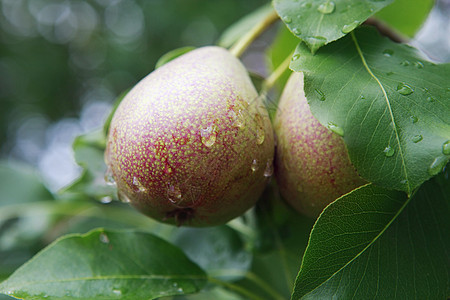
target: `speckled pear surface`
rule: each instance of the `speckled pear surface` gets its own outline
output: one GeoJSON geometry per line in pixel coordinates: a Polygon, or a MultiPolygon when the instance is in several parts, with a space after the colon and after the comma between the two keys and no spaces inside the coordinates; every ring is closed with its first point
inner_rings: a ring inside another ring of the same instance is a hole
{"type": "Polygon", "coordinates": [[[170,62],[151,73],[136,85],[125,97],[114,114],[109,131],[105,160],[116,182],[120,197],[148,216],[167,223],[191,226],[209,226],[222,224],[240,215],[256,203],[267,182],[267,177],[271,175],[274,146],[273,130],[266,110],[258,96],[244,66],[225,49],[217,47],[204,47],[192,51],[170,62]]]}
{"type": "Polygon", "coordinates": [[[317,217],[326,206],[340,196],[365,183],[357,174],[349,159],[343,139],[319,123],[312,114],[304,94],[303,85],[303,73],[293,73],[290,77],[281,96],[274,126],[278,141],[275,162],[275,174],[281,193],[288,203],[300,212],[312,217],[317,217]]]}

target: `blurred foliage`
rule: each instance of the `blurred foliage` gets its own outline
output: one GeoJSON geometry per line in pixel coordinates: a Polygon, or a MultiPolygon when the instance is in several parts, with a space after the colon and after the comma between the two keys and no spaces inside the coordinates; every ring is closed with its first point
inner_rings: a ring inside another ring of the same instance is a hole
{"type": "Polygon", "coordinates": [[[235,0],[205,1],[195,0],[117,1],[95,0],[82,1],[46,0],[0,0],[0,154],[5,155],[11,151],[17,131],[24,122],[33,117],[40,117],[50,122],[66,117],[77,117],[83,104],[90,101],[112,101],[116,96],[153,70],[158,58],[168,51],[183,45],[199,46],[215,43],[221,32],[231,24],[251,11],[268,2],[263,0],[253,0],[243,1],[235,0]]]}

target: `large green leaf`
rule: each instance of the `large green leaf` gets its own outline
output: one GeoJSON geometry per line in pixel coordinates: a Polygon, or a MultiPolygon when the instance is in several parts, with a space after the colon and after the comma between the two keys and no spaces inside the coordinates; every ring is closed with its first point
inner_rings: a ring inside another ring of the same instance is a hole
{"type": "MultiPolygon", "coordinates": [[[[402,192],[390,191],[370,185],[362,187],[340,198],[326,208],[317,221],[311,234],[309,244],[303,259],[302,266],[296,281],[293,299],[330,299],[334,297],[342,299],[444,299],[448,294],[450,276],[450,241],[448,237],[450,233],[450,196],[434,179],[423,185],[409,202],[402,192]]],[[[450,184],[447,178],[446,185],[450,184]]]]}
{"type": "Polygon", "coordinates": [[[394,30],[409,37],[413,37],[416,32],[422,25],[429,13],[435,2],[434,0],[395,0],[393,4],[383,9],[376,14],[376,18],[387,24],[394,30]]]}
{"type": "Polygon", "coordinates": [[[430,177],[439,173],[450,158],[450,69],[450,64],[436,65],[421,58],[419,53],[410,46],[395,43],[378,35],[373,28],[363,27],[350,35],[321,49],[316,55],[312,55],[303,43],[298,46],[291,69],[305,72],[305,93],[313,113],[321,123],[343,136],[348,148],[351,160],[361,175],[368,180],[384,187],[405,191],[409,194],[430,177]]]}
{"type": "Polygon", "coordinates": [[[71,235],[60,239],[49,246],[20,268],[8,279],[0,284],[0,292],[24,299],[62,298],[67,299],[152,299],[163,296],[191,293],[199,291],[206,284],[206,275],[199,267],[188,259],[180,249],[153,235],[141,232],[116,232],[99,229],[83,235],[71,235]]]}
{"type": "Polygon", "coordinates": [[[351,0],[336,0],[332,1],[328,0],[319,1],[313,0],[302,0],[298,1],[288,0],[273,0],[274,6],[277,12],[290,31],[306,43],[313,53],[321,47],[349,33],[369,17],[379,10],[393,2],[393,0],[361,0],[357,1],[351,0]]]}

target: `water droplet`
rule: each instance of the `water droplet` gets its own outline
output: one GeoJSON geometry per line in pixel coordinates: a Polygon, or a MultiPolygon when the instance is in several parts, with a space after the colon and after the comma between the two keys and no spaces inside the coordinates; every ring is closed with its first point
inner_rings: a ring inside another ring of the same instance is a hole
{"type": "Polygon", "coordinates": [[[331,1],[330,2],[326,2],[319,5],[317,9],[320,13],[324,14],[328,14],[332,13],[335,9],[335,3],[331,1]]]}
{"type": "Polygon", "coordinates": [[[393,156],[395,152],[394,148],[390,147],[392,146],[388,146],[382,151],[384,152],[386,157],[391,157],[393,156]]]}
{"type": "Polygon", "coordinates": [[[99,236],[99,239],[101,243],[108,244],[110,241],[108,236],[103,232],[101,232],[99,236]]]}
{"type": "Polygon", "coordinates": [[[319,96],[319,100],[321,101],[325,101],[326,99],[326,98],[325,94],[321,91],[317,89],[315,89],[315,91],[319,96]]]}
{"type": "Polygon", "coordinates": [[[111,186],[115,186],[116,184],[116,182],[113,176],[112,170],[109,166],[105,172],[104,179],[107,185],[111,186]]]}
{"type": "Polygon", "coordinates": [[[284,23],[288,24],[292,22],[292,18],[288,16],[284,16],[282,19],[284,23]]]}
{"type": "Polygon", "coordinates": [[[407,60],[403,61],[400,63],[400,65],[405,66],[409,66],[411,63],[407,60]]]}
{"type": "Polygon", "coordinates": [[[299,54],[295,54],[294,56],[293,54],[292,61],[294,61],[300,58],[300,55],[299,54]]]}
{"type": "Polygon", "coordinates": [[[390,71],[385,74],[389,76],[390,76],[394,74],[394,72],[390,71]]]}
{"type": "Polygon", "coordinates": [[[448,162],[448,158],[444,156],[440,156],[435,159],[429,167],[428,169],[428,173],[432,176],[436,175],[441,172],[447,163],[448,162]]]}
{"type": "Polygon", "coordinates": [[[344,132],[343,128],[342,128],[331,122],[328,122],[328,128],[333,132],[341,136],[344,136],[344,132]]]}
{"type": "Polygon", "coordinates": [[[136,190],[136,191],[141,192],[145,192],[146,190],[146,188],[142,185],[137,177],[133,177],[133,182],[132,182],[136,190]]]}
{"type": "Polygon", "coordinates": [[[108,204],[112,202],[112,197],[108,196],[105,196],[101,198],[100,201],[102,204],[108,204]]]}
{"type": "Polygon", "coordinates": [[[412,140],[414,143],[418,143],[418,142],[422,141],[423,137],[422,135],[416,135],[414,136],[413,136],[412,140]]]}
{"type": "Polygon", "coordinates": [[[259,166],[258,168],[258,162],[255,158],[252,162],[251,166],[251,170],[254,172],[258,170],[259,166]]]}
{"type": "Polygon", "coordinates": [[[445,155],[450,155],[450,140],[449,140],[445,142],[444,142],[442,146],[442,153],[445,155]]]}
{"type": "Polygon", "coordinates": [[[410,86],[404,83],[399,83],[397,86],[397,91],[402,95],[409,95],[413,93],[414,91],[410,86]]]}
{"type": "Polygon", "coordinates": [[[394,51],[390,49],[386,49],[382,52],[383,54],[383,55],[387,57],[391,57],[394,53],[394,51]]]}
{"type": "Polygon", "coordinates": [[[399,182],[403,185],[406,185],[408,181],[405,179],[404,179],[399,182]]]}
{"type": "Polygon", "coordinates": [[[360,22],[359,21],[355,21],[351,23],[343,26],[341,30],[344,34],[346,34],[352,31],[358,26],[360,22]]]}
{"type": "Polygon", "coordinates": [[[292,30],[295,35],[300,35],[301,33],[301,31],[297,28],[293,28],[292,30]]]}
{"type": "Polygon", "coordinates": [[[307,37],[303,40],[308,44],[316,48],[320,48],[321,46],[325,45],[325,44],[327,40],[325,37],[317,36],[313,36],[311,37],[307,37]]]}
{"type": "Polygon", "coordinates": [[[168,199],[169,201],[175,204],[179,203],[182,198],[182,194],[180,189],[178,185],[174,184],[169,184],[167,189],[168,199]]]}
{"type": "Polygon", "coordinates": [[[118,289],[113,289],[113,291],[112,291],[114,295],[119,296],[123,295],[122,294],[122,291],[118,289]]]}
{"type": "Polygon", "coordinates": [[[363,100],[365,99],[365,96],[364,95],[360,95],[360,99],[363,100]]]}
{"type": "Polygon", "coordinates": [[[273,165],[273,164],[271,160],[268,160],[266,164],[266,167],[264,171],[264,175],[265,177],[269,177],[273,175],[273,170],[274,172],[273,165]]]}
{"type": "Polygon", "coordinates": [[[419,69],[420,69],[424,68],[424,64],[422,62],[418,61],[416,61],[415,63],[414,61],[414,66],[419,69]]]}
{"type": "Polygon", "coordinates": [[[124,193],[119,191],[118,193],[118,197],[121,202],[126,203],[130,203],[131,201],[129,197],[124,193]]]}
{"type": "Polygon", "coordinates": [[[429,102],[435,102],[436,99],[434,97],[430,96],[429,96],[425,99],[429,102]]]}
{"type": "Polygon", "coordinates": [[[241,129],[245,128],[245,119],[243,113],[244,107],[241,105],[237,104],[237,106],[230,110],[228,114],[233,121],[232,125],[241,129]]]}
{"type": "Polygon", "coordinates": [[[411,116],[410,118],[412,122],[412,123],[416,123],[418,121],[418,117],[415,116],[411,116]]]}
{"type": "Polygon", "coordinates": [[[210,147],[213,146],[216,140],[217,132],[217,126],[214,124],[211,125],[204,128],[200,129],[201,141],[206,147],[210,147]]]}
{"type": "Polygon", "coordinates": [[[264,121],[262,116],[259,114],[255,114],[256,130],[256,140],[259,145],[263,143],[265,139],[264,121]]]}
{"type": "Polygon", "coordinates": [[[180,286],[177,290],[177,292],[182,293],[183,293],[183,290],[180,286]]]}

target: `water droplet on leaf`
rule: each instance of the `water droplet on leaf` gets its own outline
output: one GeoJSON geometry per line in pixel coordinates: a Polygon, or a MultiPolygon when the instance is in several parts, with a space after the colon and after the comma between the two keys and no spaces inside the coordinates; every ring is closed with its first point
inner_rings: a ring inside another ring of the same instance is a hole
{"type": "Polygon", "coordinates": [[[436,175],[442,171],[448,161],[448,158],[444,156],[440,156],[435,159],[429,167],[428,169],[428,173],[432,176],[436,175]]]}
{"type": "Polygon", "coordinates": [[[332,13],[335,9],[335,3],[331,1],[330,2],[326,2],[319,5],[317,9],[320,13],[324,14],[328,14],[332,13]]]}
{"type": "Polygon", "coordinates": [[[351,23],[343,26],[341,31],[345,34],[346,34],[352,31],[359,25],[359,21],[355,21],[351,23]]]}
{"type": "Polygon", "coordinates": [[[415,116],[411,116],[410,118],[412,122],[412,123],[416,123],[418,121],[418,117],[415,116]]]}
{"type": "Polygon", "coordinates": [[[110,241],[108,236],[103,232],[101,232],[99,236],[100,243],[101,242],[105,244],[108,244],[110,241]]]}
{"type": "Polygon", "coordinates": [[[390,49],[386,49],[382,52],[384,56],[391,57],[394,53],[394,51],[390,49]]]}
{"type": "Polygon", "coordinates": [[[410,86],[404,83],[399,83],[397,86],[397,91],[402,95],[409,95],[413,93],[414,91],[410,86]]]}
{"type": "Polygon", "coordinates": [[[118,197],[121,202],[126,203],[130,203],[131,201],[129,197],[125,195],[127,194],[124,193],[119,191],[118,193],[118,197]]]}
{"type": "Polygon", "coordinates": [[[409,66],[410,64],[411,63],[407,60],[403,61],[400,63],[400,65],[405,66],[409,66]]]}
{"type": "Polygon", "coordinates": [[[321,91],[317,89],[315,89],[315,91],[319,96],[319,100],[321,101],[325,101],[326,99],[326,98],[325,94],[321,91]]]}
{"type": "Polygon", "coordinates": [[[435,102],[436,99],[434,97],[430,96],[429,96],[425,99],[429,102],[435,102]]]}
{"type": "Polygon", "coordinates": [[[445,142],[444,142],[442,146],[442,153],[445,155],[450,155],[450,140],[449,140],[445,142]]]}
{"type": "Polygon", "coordinates": [[[331,122],[328,123],[328,128],[333,132],[341,136],[344,136],[344,130],[342,128],[331,122]]]}
{"type": "Polygon", "coordinates": [[[293,54],[292,61],[294,61],[300,58],[300,55],[299,54],[295,54],[294,56],[293,54]]]}
{"type": "Polygon", "coordinates": [[[424,68],[424,64],[422,62],[418,61],[417,60],[414,64],[415,67],[419,69],[420,69],[424,68]]]}
{"type": "Polygon", "coordinates": [[[393,149],[390,145],[386,147],[383,151],[384,152],[386,157],[391,157],[393,156],[395,152],[394,147],[393,149]]]}
{"type": "Polygon", "coordinates": [[[282,19],[284,23],[288,24],[292,22],[292,18],[288,16],[284,16],[282,19]]]}
{"type": "Polygon", "coordinates": [[[112,202],[112,197],[108,196],[105,196],[101,198],[100,201],[102,204],[108,204],[112,202]]]}
{"type": "Polygon", "coordinates": [[[418,142],[422,141],[423,137],[422,135],[415,135],[412,139],[412,140],[414,143],[418,143],[418,142]]]}
{"type": "Polygon", "coordinates": [[[301,33],[301,31],[297,28],[293,28],[292,30],[295,35],[300,35],[301,33]]]}
{"type": "Polygon", "coordinates": [[[118,289],[113,289],[113,291],[112,291],[114,295],[119,296],[123,295],[122,294],[122,291],[118,289]]]}

